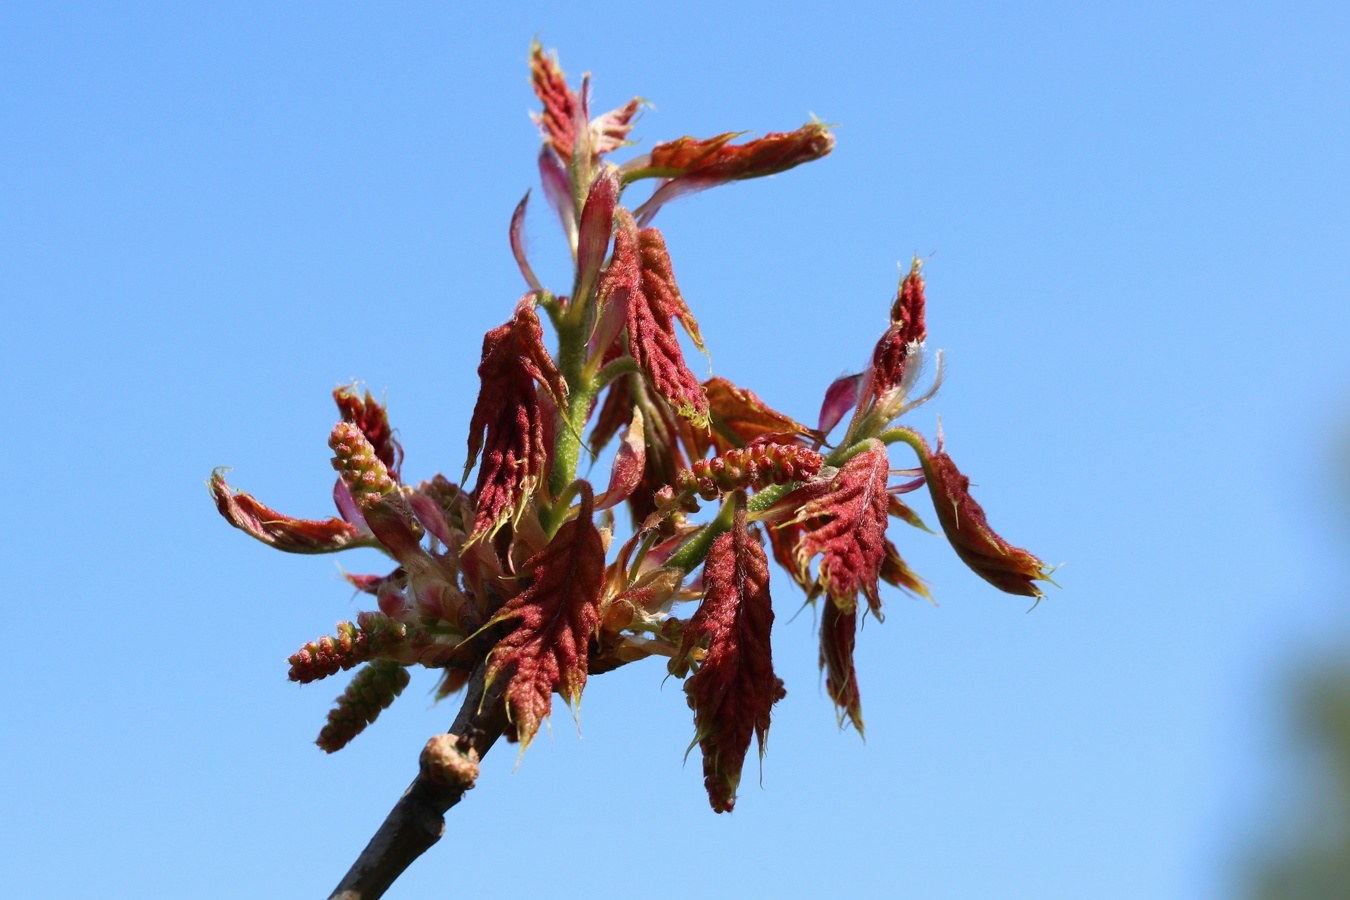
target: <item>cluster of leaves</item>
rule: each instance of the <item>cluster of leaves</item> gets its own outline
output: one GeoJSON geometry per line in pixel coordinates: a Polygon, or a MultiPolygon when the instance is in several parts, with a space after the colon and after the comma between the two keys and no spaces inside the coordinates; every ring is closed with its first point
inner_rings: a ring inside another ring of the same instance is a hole
{"type": "Polygon", "coordinates": [[[773,704],[785,694],[771,661],[772,602],[765,534],[773,557],[813,602],[821,602],[820,663],[839,715],[862,731],[861,701],[853,657],[861,594],[870,613],[881,618],[880,581],[928,596],[885,532],[891,517],[923,527],[901,496],[927,485],[943,531],[963,561],[1001,591],[1037,597],[1048,572],[1038,558],[995,535],[950,456],[895,420],[931,396],[937,385],[915,395],[924,353],[924,282],[917,260],[899,284],[889,321],[864,370],[829,385],[814,429],[768,406],[756,394],[719,377],[700,381],[685,362],[676,322],[701,351],[704,337],[677,284],[666,240],[650,222],[667,201],[731,181],[774,174],[828,155],[835,139],[819,122],[735,144],[736,134],[667,142],[616,167],[607,157],[627,144],[641,100],[592,118],[587,79],[574,91],[553,57],[534,45],[530,64],[544,143],[538,158],[542,184],[571,248],[576,272],[569,295],[547,291],[530,267],[523,236],[528,193],[510,222],[510,244],[528,289],[507,321],[484,336],[463,484],[477,467],[472,489],[438,476],[414,485],[403,481],[401,449],[381,403],[348,387],[333,392],[341,416],[330,437],[338,517],[309,521],[286,516],[229,487],[218,470],[209,482],[218,510],[231,524],[279,550],[303,554],[376,547],[395,563],[390,572],[347,577],[379,607],[292,655],[291,679],[305,682],[363,665],[320,735],[319,746],[332,753],[373,720],[407,684],[406,666],[439,670],[441,696],[460,688],[479,665],[505,684],[508,736],[526,747],[550,713],[555,692],[575,708],[589,676],[653,655],[665,658],[670,672],[684,678],[712,807],[731,811],[752,734],[762,754],[773,704]],[[605,490],[576,477],[582,452],[598,453],[617,436],[618,448],[605,490]],[[918,469],[892,470],[887,447],[899,441],[917,453],[918,469]],[[613,509],[623,503],[632,514],[633,534],[616,547],[613,509]],[[630,208],[626,193],[644,179],[655,184],[646,201],[630,208]],[[702,501],[720,504],[710,521],[693,521],[702,501]],[[547,348],[541,310],[558,338],[556,354],[547,348]],[[843,440],[831,445],[828,436],[848,417],[843,440]]]}

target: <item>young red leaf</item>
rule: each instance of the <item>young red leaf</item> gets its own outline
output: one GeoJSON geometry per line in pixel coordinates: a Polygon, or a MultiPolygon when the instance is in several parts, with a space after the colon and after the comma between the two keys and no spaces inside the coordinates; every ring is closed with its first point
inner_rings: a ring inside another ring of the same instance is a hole
{"type": "Polygon", "coordinates": [[[611,152],[625,145],[644,101],[640,98],[635,98],[622,106],[597,117],[590,122],[593,151],[598,155],[611,152]]]}
{"type": "Polygon", "coordinates": [[[524,279],[529,287],[535,291],[540,291],[542,287],[528,261],[525,232],[525,218],[529,196],[528,190],[513,213],[509,229],[509,239],[513,255],[524,279]]]}
{"type": "Polygon", "coordinates": [[[911,443],[920,457],[939,521],[951,545],[965,564],[988,582],[1006,593],[1040,598],[1043,593],[1035,581],[1048,579],[1049,571],[1039,558],[1023,549],[1013,546],[990,528],[983,509],[969,492],[969,478],[960,472],[948,454],[943,451],[940,435],[937,453],[931,452],[922,436],[910,432],[915,440],[911,443]]]}
{"type": "Polygon", "coordinates": [[[613,256],[600,285],[600,296],[608,302],[620,297],[626,298],[629,350],[651,387],[683,416],[700,428],[706,427],[709,413],[708,401],[702,386],[686,365],[674,328],[674,321],[677,317],[701,350],[703,345],[697,324],[678,290],[664,241],[656,228],[638,231],[630,213],[620,206],[617,213],[613,256]]]}
{"type": "Polygon", "coordinates": [[[857,407],[859,391],[865,375],[861,374],[841,376],[828,387],[820,411],[817,429],[822,436],[827,436],[843,417],[857,407]]]}
{"type": "Polygon", "coordinates": [[[575,138],[575,120],[579,97],[570,88],[556,58],[556,54],[546,54],[541,44],[535,40],[530,48],[530,67],[534,92],[543,105],[543,112],[531,115],[548,143],[564,163],[571,159],[575,138]]]}
{"type": "Polygon", "coordinates": [[[884,396],[902,386],[908,367],[915,356],[918,346],[926,338],[924,281],[919,263],[915,258],[909,273],[902,279],[891,313],[891,326],[875,346],[870,372],[869,398],[881,401],[884,396]]]}
{"type": "Polygon", "coordinates": [[[738,134],[728,133],[704,140],[686,137],[656,146],[646,160],[626,166],[625,181],[645,177],[669,177],[637,211],[637,221],[645,226],[665,203],[680,197],[735,180],[772,175],[827,155],[833,149],[834,139],[827,126],[813,123],[788,133],[771,133],[742,144],[729,143],[738,134]]]}
{"type": "Polygon", "coordinates": [[[371,546],[373,542],[371,538],[346,521],[335,517],[324,520],[306,520],[289,517],[264,505],[247,493],[235,492],[225,483],[222,471],[218,469],[211,476],[210,489],[218,510],[229,523],[262,542],[277,549],[290,553],[311,554],[335,552],[357,546],[371,546]]]}
{"type": "Polygon", "coordinates": [[[577,281],[576,298],[587,298],[608,252],[613,224],[613,216],[619,193],[619,183],[616,171],[612,166],[608,166],[591,184],[582,212],[579,226],[577,256],[577,281]]]}
{"type": "Polygon", "coordinates": [[[538,159],[538,166],[542,185],[549,204],[554,210],[559,219],[570,246],[575,247],[577,226],[576,211],[572,201],[569,177],[563,164],[547,143],[541,149],[538,159]]]}
{"type": "Polygon", "coordinates": [[[706,653],[696,673],[684,683],[690,707],[695,711],[696,740],[703,752],[705,784],[713,810],[720,813],[733,810],[744,760],[753,733],[763,756],[772,706],[785,695],[782,682],[773,672],[770,637],[774,616],[770,602],[768,561],[760,542],[749,533],[743,494],[732,529],[715,540],[703,566],[704,601],[684,629],[680,649],[670,665],[672,673],[682,669],[699,646],[706,645],[706,653]]]}
{"type": "Polygon", "coordinates": [[[649,164],[642,171],[642,175],[672,178],[680,176],[697,175],[714,177],[723,182],[776,174],[828,155],[834,146],[834,138],[827,126],[812,122],[792,132],[768,134],[741,144],[729,143],[739,135],[728,132],[710,139],[697,139],[687,136],[674,141],[656,145],[651,152],[649,164]]]}
{"type": "Polygon", "coordinates": [[[691,455],[696,458],[704,457],[711,446],[719,454],[771,435],[814,436],[810,429],[788,416],[773,409],[752,391],[739,387],[725,378],[714,377],[703,383],[710,410],[711,434],[694,429],[691,435],[695,445],[691,447],[691,455]]]}
{"type": "Polygon", "coordinates": [[[578,516],[562,525],[547,546],[528,560],[522,568],[532,578],[528,587],[502,607],[492,622],[514,621],[516,627],[493,648],[487,676],[491,681],[510,668],[511,674],[505,695],[516,738],[525,748],[551,710],[551,696],[555,689],[575,708],[587,680],[589,643],[597,626],[600,597],[605,573],[604,543],[592,520],[593,500],[589,487],[583,481],[578,516]]]}
{"type": "MultiPolygon", "coordinates": [[[[880,579],[892,585],[929,600],[933,599],[924,581],[915,574],[899,554],[897,549],[890,540],[886,538],[884,549],[885,553],[879,574],[880,579]]],[[[879,610],[874,610],[879,616],[879,610]]]]}
{"type": "Polygon", "coordinates": [[[860,696],[853,656],[856,638],[857,618],[856,607],[844,611],[834,602],[826,602],[823,607],[820,631],[820,666],[826,675],[826,691],[836,707],[841,727],[846,716],[861,736],[865,733],[861,711],[860,696]]]}
{"type": "Polygon", "coordinates": [[[641,410],[634,408],[631,423],[622,438],[612,467],[609,485],[604,493],[596,499],[596,510],[608,509],[629,498],[641,483],[646,460],[646,444],[641,410]]]}
{"type": "Polygon", "coordinates": [[[637,98],[588,122],[585,99],[588,87],[584,80],[581,93],[570,90],[555,54],[546,54],[538,41],[532,43],[530,65],[534,92],[543,105],[543,112],[531,115],[548,143],[564,163],[570,161],[578,143],[579,129],[585,129],[581,143],[587,146],[593,159],[624,146],[644,101],[637,98]]]}
{"type": "Polygon", "coordinates": [[[796,521],[805,523],[806,529],[794,551],[798,569],[805,574],[813,556],[821,556],[815,585],[843,609],[852,609],[861,590],[874,610],[879,610],[880,602],[877,584],[885,552],[885,529],[887,524],[889,460],[884,445],[872,439],[863,451],[856,454],[841,467],[830,484],[829,492],[805,503],[800,509],[796,521]]]}
{"type": "Polygon", "coordinates": [[[475,538],[494,533],[497,528],[520,513],[527,498],[544,473],[548,450],[543,427],[546,413],[535,387],[536,381],[561,405],[567,394],[566,383],[543,343],[543,329],[533,308],[534,294],[522,298],[511,321],[485,334],[479,369],[481,387],[470,425],[466,477],[482,449],[483,457],[475,490],[476,508],[472,533],[475,538]]]}

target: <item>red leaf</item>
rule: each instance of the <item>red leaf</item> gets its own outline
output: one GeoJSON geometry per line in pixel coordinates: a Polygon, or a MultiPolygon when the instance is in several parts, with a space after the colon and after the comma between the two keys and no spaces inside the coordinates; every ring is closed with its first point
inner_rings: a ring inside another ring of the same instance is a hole
{"type": "Polygon", "coordinates": [[[683,632],[680,650],[671,663],[671,672],[680,670],[699,646],[706,644],[706,653],[697,672],[684,683],[689,703],[695,712],[696,739],[703,753],[705,784],[712,807],[717,813],[732,811],[752,731],[763,755],[772,705],[786,694],[781,681],[773,672],[770,636],[774,616],[770,602],[768,561],[760,542],[748,531],[743,495],[732,530],[714,540],[703,570],[705,598],[683,632]]]}
{"type": "MultiPolygon", "coordinates": [[[[531,115],[546,139],[564,163],[569,162],[576,148],[579,113],[587,112],[579,109],[583,94],[570,90],[555,54],[545,54],[539,42],[533,42],[531,49],[530,65],[534,92],[544,106],[543,113],[531,115]]],[[[599,116],[587,123],[581,118],[581,124],[585,126],[592,159],[624,145],[643,103],[642,98],[635,98],[622,106],[599,116]]],[[[583,93],[587,90],[583,80],[583,93]]]]}
{"type": "Polygon", "coordinates": [[[581,215],[578,235],[576,297],[584,299],[589,297],[590,290],[608,252],[613,224],[613,216],[620,189],[616,169],[607,165],[591,184],[581,215]]]}
{"type": "Polygon", "coordinates": [[[593,501],[589,487],[583,483],[580,509],[576,518],[563,524],[546,547],[527,561],[521,569],[531,573],[531,585],[504,605],[493,621],[515,620],[515,627],[493,650],[487,676],[491,681],[509,668],[513,669],[505,694],[509,712],[523,750],[534,737],[542,720],[551,713],[551,695],[556,688],[568,703],[576,707],[587,679],[589,642],[597,627],[600,596],[605,574],[605,553],[601,536],[592,521],[593,501]]]}
{"type": "Polygon", "coordinates": [[[856,608],[845,611],[832,602],[824,604],[820,629],[820,667],[826,674],[826,689],[838,712],[841,726],[846,715],[860,735],[864,735],[864,724],[861,712],[860,696],[853,656],[856,638],[857,615],[856,608]]]}
{"type": "Polygon", "coordinates": [[[818,430],[822,436],[826,436],[842,419],[845,414],[854,410],[857,405],[858,395],[864,376],[860,374],[842,376],[828,387],[822,404],[818,422],[818,430]]]}
{"type": "Polygon", "coordinates": [[[874,350],[870,372],[869,396],[880,402],[885,395],[902,386],[907,369],[919,345],[926,338],[924,280],[921,274],[919,263],[916,258],[909,273],[903,278],[891,311],[891,326],[878,342],[874,350]]]}
{"type": "Polygon", "coordinates": [[[623,436],[612,467],[609,485],[604,493],[597,498],[597,510],[608,509],[629,498],[641,483],[646,460],[646,447],[641,409],[634,409],[632,421],[623,436]]]}
{"type": "Polygon", "coordinates": [[[513,213],[509,229],[509,239],[513,254],[521,273],[527,284],[531,289],[537,291],[543,289],[528,261],[524,224],[529,196],[528,190],[513,213]]]}
{"type": "Polygon", "coordinates": [[[758,439],[771,435],[788,435],[813,436],[813,432],[804,425],[772,408],[752,391],[737,386],[725,378],[715,377],[703,383],[710,409],[711,434],[693,429],[691,453],[696,459],[705,456],[710,446],[719,454],[738,447],[743,447],[758,439]]]}
{"type": "Polygon", "coordinates": [[[674,329],[674,321],[677,317],[700,349],[704,347],[698,327],[676,285],[664,240],[656,229],[637,230],[631,214],[621,206],[617,212],[613,257],[601,281],[598,295],[610,303],[626,297],[629,350],[651,387],[682,415],[701,428],[707,426],[709,407],[703,388],[687,366],[674,329]]]}
{"type": "Polygon", "coordinates": [[[730,144],[737,134],[727,133],[706,140],[684,137],[675,141],[656,145],[652,150],[649,174],[664,177],[692,175],[712,176],[724,181],[765,176],[782,172],[801,164],[824,157],[833,149],[834,139],[827,126],[813,123],[787,133],[774,133],[740,144],[730,144]]]}
{"type": "Polygon", "coordinates": [[[479,372],[481,387],[469,429],[467,475],[482,449],[483,458],[475,491],[476,507],[472,534],[476,537],[491,533],[518,514],[545,470],[548,449],[544,433],[545,412],[535,387],[537,381],[561,405],[568,392],[565,381],[543,343],[543,329],[533,308],[533,293],[520,300],[513,319],[485,335],[479,372]]]}
{"type": "Polygon", "coordinates": [[[885,446],[872,439],[867,449],[858,453],[840,468],[830,485],[829,492],[806,503],[800,508],[796,521],[805,523],[806,529],[795,549],[795,560],[800,571],[805,573],[813,556],[821,555],[816,585],[842,609],[849,610],[855,605],[858,592],[862,590],[874,612],[881,607],[877,584],[885,552],[885,532],[888,510],[887,484],[889,464],[885,446]]]}
{"type": "Polygon", "coordinates": [[[825,125],[810,124],[789,133],[770,133],[762,138],[737,145],[728,142],[738,135],[729,133],[705,140],[687,137],[655,147],[644,165],[633,165],[625,174],[626,181],[655,176],[668,178],[636,212],[638,222],[645,225],[666,202],[734,180],[771,175],[827,155],[833,148],[834,138],[825,125]]]}
{"type": "Polygon", "coordinates": [[[531,115],[543,133],[545,138],[564,163],[571,159],[575,138],[574,123],[579,97],[570,88],[554,54],[545,54],[541,44],[536,41],[531,45],[530,62],[533,91],[544,106],[543,113],[531,115]]]}
{"type": "Polygon", "coordinates": [[[610,152],[626,144],[628,135],[632,130],[637,115],[641,109],[644,101],[640,98],[635,98],[624,105],[599,116],[590,122],[593,152],[598,155],[610,152]]]}
{"type": "Polygon", "coordinates": [[[229,523],[268,545],[285,552],[311,554],[335,552],[357,546],[370,546],[373,542],[369,535],[362,534],[356,527],[341,519],[307,520],[286,516],[264,505],[248,494],[234,492],[224,481],[222,471],[218,470],[212,473],[210,489],[219,512],[229,523]]]}
{"type": "Polygon", "coordinates": [[[951,545],[965,564],[988,582],[1008,593],[1039,598],[1044,594],[1034,582],[1048,579],[1049,572],[1039,558],[1025,550],[1011,545],[989,527],[982,506],[969,494],[969,478],[962,474],[948,455],[942,451],[939,439],[939,451],[922,459],[938,519],[951,545]]]}

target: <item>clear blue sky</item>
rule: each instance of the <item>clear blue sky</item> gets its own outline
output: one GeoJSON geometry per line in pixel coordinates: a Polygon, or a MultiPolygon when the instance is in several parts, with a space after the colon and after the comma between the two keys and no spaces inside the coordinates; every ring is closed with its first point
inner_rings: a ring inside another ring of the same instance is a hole
{"type": "MultiPolygon", "coordinates": [[[[225,526],[202,484],[214,465],[233,465],[232,481],[296,516],[328,514],[330,388],[357,376],[387,396],[413,479],[461,470],[481,332],[503,321],[523,288],[505,240],[512,207],[537,178],[525,55],[532,35],[557,48],[570,75],[592,70],[598,109],[640,94],[655,103],[634,133],[644,139],[795,128],[811,114],[838,124],[836,153],[807,168],[683,200],[660,214],[682,286],[721,373],[806,420],[832,378],[860,366],[882,326],[901,260],[928,254],[930,344],[946,349],[951,377],[915,423],[931,434],[940,412],[950,448],[1004,536],[1058,564],[1063,587],[1032,613],[966,571],[938,537],[903,534],[902,552],[935,586],[938,608],[890,593],[886,623],[868,623],[858,647],[868,742],[839,731],[817,675],[813,623],[780,573],[775,658],[790,694],[777,708],[760,791],[751,772],[732,817],[708,811],[697,760],[680,763],[693,726],[680,688],[653,663],[592,680],[582,708],[583,740],[564,715],[513,772],[513,752],[494,753],[443,841],[388,894],[395,899],[524,890],[543,896],[897,896],[921,898],[1217,898],[1235,896],[1253,848],[1275,841],[1267,814],[1280,790],[1281,685],[1308,649],[1345,626],[1346,532],[1336,506],[1333,447],[1350,411],[1350,14],[1343,3],[1038,4],[1022,12],[971,4],[513,4],[511,13],[449,12],[434,4],[0,4],[0,296],[6,312],[4,512],[7,720],[0,761],[0,892],[8,896],[319,896],[335,883],[414,772],[416,754],[454,709],[429,709],[429,672],[367,733],[332,758],[311,745],[340,680],[300,688],[286,681],[286,656],[359,608],[329,558],[283,557],[225,526]]],[[[537,271],[557,283],[566,251],[541,203],[528,224],[537,271]]]]}

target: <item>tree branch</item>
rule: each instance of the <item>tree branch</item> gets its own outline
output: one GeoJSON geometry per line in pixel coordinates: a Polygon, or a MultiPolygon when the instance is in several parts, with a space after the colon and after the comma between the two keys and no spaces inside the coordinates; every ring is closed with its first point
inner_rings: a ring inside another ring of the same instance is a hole
{"type": "Polygon", "coordinates": [[[486,659],[474,669],[462,706],[448,734],[433,737],[422,754],[419,774],[393,807],[388,816],[332,894],[329,900],[373,900],[382,896],[407,867],[441,838],[445,830],[444,814],[461,800],[476,778],[478,761],[502,734],[507,724],[503,695],[509,679],[499,678],[489,687],[486,683],[486,659]]]}

